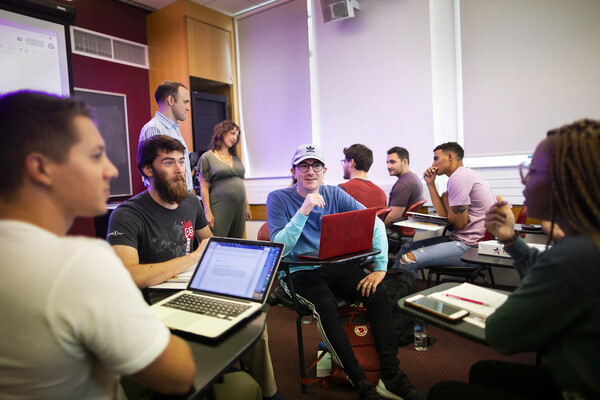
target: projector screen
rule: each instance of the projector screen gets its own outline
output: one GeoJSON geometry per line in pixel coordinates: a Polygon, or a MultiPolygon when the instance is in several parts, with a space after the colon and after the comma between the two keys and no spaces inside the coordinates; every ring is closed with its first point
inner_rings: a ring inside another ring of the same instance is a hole
{"type": "Polygon", "coordinates": [[[55,23],[0,9],[0,73],[0,94],[26,89],[46,92],[63,96],[70,96],[69,66],[67,54],[65,26],[55,23]]]}

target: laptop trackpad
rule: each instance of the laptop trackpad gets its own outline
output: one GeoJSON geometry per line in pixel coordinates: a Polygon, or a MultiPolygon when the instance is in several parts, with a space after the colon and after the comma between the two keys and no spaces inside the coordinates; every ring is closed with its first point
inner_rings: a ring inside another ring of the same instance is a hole
{"type": "Polygon", "coordinates": [[[166,326],[182,330],[189,327],[198,322],[197,318],[190,317],[190,315],[186,315],[180,312],[177,312],[161,319],[166,326]]]}

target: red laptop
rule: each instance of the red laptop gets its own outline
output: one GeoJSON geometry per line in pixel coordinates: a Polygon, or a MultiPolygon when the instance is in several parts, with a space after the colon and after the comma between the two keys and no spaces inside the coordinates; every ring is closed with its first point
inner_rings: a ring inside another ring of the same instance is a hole
{"type": "Polygon", "coordinates": [[[304,253],[296,255],[299,257],[321,260],[363,251],[371,249],[376,215],[376,207],[366,209],[326,215],[322,217],[321,226],[320,243],[318,251],[304,253]]]}

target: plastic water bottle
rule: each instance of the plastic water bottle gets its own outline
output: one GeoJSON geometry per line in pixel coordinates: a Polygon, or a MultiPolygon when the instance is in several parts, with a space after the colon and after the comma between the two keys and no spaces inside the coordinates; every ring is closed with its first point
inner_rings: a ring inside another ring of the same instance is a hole
{"type": "Polygon", "coordinates": [[[416,320],[414,324],[414,340],[415,350],[420,351],[426,351],[428,345],[426,327],[426,323],[421,320],[416,320]]]}

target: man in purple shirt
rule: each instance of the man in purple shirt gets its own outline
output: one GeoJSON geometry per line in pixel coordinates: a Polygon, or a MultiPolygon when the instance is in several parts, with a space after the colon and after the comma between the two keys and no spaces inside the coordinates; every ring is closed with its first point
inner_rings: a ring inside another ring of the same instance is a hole
{"type": "Polygon", "coordinates": [[[387,168],[390,176],[395,176],[398,178],[392,188],[389,198],[389,206],[391,209],[390,213],[386,216],[385,222],[386,228],[393,228],[393,222],[401,218],[406,210],[410,206],[418,201],[423,199],[423,187],[419,177],[409,169],[409,154],[408,150],[402,147],[396,146],[387,151],[387,168]]]}
{"type": "Polygon", "coordinates": [[[441,265],[466,265],[459,257],[470,247],[474,247],[485,236],[485,214],[495,201],[492,191],[479,175],[463,165],[464,150],[457,142],[449,142],[437,146],[434,150],[434,159],[431,167],[426,170],[424,177],[435,209],[438,215],[448,218],[449,223],[453,226],[450,236],[443,236],[414,242],[409,251],[397,257],[394,267],[402,268],[410,272],[416,277],[419,269],[441,265]],[[437,175],[445,175],[449,177],[447,191],[440,196],[435,185],[435,179],[437,175]]]}

